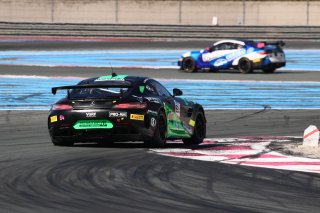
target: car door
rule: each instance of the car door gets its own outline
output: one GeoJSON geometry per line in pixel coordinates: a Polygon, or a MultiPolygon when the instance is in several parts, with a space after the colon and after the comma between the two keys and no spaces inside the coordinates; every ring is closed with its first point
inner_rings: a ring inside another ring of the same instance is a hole
{"type": "Polygon", "coordinates": [[[211,60],[210,64],[211,62],[212,69],[228,69],[232,65],[232,61],[240,56],[244,54],[244,50],[241,45],[235,43],[229,42],[225,42],[227,43],[222,43],[216,46],[218,48],[220,53],[221,53],[219,58],[216,58],[212,60],[211,60]]]}
{"type": "Polygon", "coordinates": [[[160,98],[163,102],[164,103],[164,107],[167,118],[167,134],[168,138],[176,138],[187,137],[188,135],[186,132],[185,128],[183,126],[182,117],[188,112],[185,112],[185,107],[181,107],[183,106],[183,102],[179,99],[174,98],[168,90],[162,85],[158,82],[154,80],[150,82],[156,90],[160,98]]]}

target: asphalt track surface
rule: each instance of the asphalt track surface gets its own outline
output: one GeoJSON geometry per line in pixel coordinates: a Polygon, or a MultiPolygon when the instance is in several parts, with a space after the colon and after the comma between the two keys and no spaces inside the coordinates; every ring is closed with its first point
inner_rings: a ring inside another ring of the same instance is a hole
{"type": "MultiPolygon", "coordinates": [[[[46,126],[47,111],[27,111],[0,111],[0,180],[0,212],[194,212],[320,212],[320,176],[316,174],[230,165],[169,157],[153,154],[140,143],[120,143],[113,146],[99,146],[95,144],[79,144],[72,147],[56,147],[51,144],[46,126]]],[[[301,136],[304,129],[311,123],[319,126],[320,110],[266,110],[218,110],[206,111],[208,137],[269,136],[301,136]]],[[[183,73],[176,70],[159,70],[117,69],[117,72],[149,76],[159,78],[165,77],[187,79],[242,80],[320,81],[316,72],[281,72],[270,75],[260,73],[249,75],[228,72],[191,74],[183,73]]],[[[84,77],[105,74],[105,69],[63,68],[0,66],[0,74],[58,76],[77,76],[84,77]]],[[[181,144],[170,144],[174,147],[181,147],[181,144]]]]}

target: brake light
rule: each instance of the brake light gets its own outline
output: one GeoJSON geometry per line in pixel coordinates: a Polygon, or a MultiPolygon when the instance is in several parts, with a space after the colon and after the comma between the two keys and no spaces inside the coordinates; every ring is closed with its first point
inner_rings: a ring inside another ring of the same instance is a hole
{"type": "Polygon", "coordinates": [[[74,108],[70,105],[66,104],[54,104],[51,109],[54,110],[71,110],[74,108]]]}
{"type": "Polygon", "coordinates": [[[134,108],[139,109],[143,109],[147,107],[147,104],[146,103],[134,102],[132,103],[122,103],[114,105],[113,108],[123,109],[134,108]]]}
{"type": "Polygon", "coordinates": [[[257,47],[261,49],[265,47],[265,43],[259,43],[258,42],[257,47]]]}

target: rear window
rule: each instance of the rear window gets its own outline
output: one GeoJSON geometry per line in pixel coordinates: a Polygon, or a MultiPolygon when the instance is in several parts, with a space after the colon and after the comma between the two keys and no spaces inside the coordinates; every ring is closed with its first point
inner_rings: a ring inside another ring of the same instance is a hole
{"type": "Polygon", "coordinates": [[[125,95],[131,91],[132,91],[133,82],[124,79],[125,76],[121,75],[118,76],[111,79],[110,76],[102,76],[98,78],[87,79],[82,81],[77,84],[80,86],[90,86],[87,88],[81,88],[71,89],[68,91],[68,95],[69,99],[110,99],[119,98],[125,95]],[[90,88],[91,85],[96,87],[94,88],[90,88]]]}
{"type": "Polygon", "coordinates": [[[129,92],[130,88],[110,87],[112,88],[89,88],[75,89],[69,90],[69,98],[72,99],[104,99],[115,98],[119,98],[129,92]]]}

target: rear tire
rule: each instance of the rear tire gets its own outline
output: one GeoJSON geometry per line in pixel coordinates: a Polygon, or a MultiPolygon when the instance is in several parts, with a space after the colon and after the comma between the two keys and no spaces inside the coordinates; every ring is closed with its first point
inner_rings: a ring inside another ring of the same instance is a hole
{"type": "Polygon", "coordinates": [[[194,129],[194,132],[191,138],[187,138],[183,139],[184,144],[189,145],[196,145],[202,143],[206,135],[206,123],[205,118],[203,112],[199,112],[196,118],[194,129]]]}
{"type": "Polygon", "coordinates": [[[252,73],[253,71],[253,66],[251,61],[247,58],[241,58],[238,63],[238,68],[241,73],[252,73]]]}
{"type": "Polygon", "coordinates": [[[146,144],[152,147],[164,147],[166,144],[166,136],[167,126],[166,117],[163,111],[160,111],[158,117],[156,127],[156,129],[153,136],[150,140],[144,142],[146,144]]]}
{"type": "Polygon", "coordinates": [[[188,57],[184,59],[182,65],[182,70],[186,71],[184,72],[190,72],[188,73],[195,72],[197,71],[196,67],[196,63],[194,59],[190,57],[188,57]]]}

